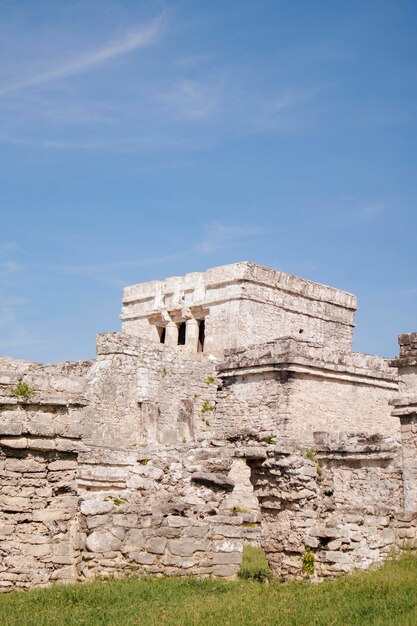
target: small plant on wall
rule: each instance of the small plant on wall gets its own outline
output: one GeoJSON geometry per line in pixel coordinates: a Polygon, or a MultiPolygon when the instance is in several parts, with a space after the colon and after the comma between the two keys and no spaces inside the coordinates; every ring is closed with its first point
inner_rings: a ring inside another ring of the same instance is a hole
{"type": "Polygon", "coordinates": [[[202,405],[201,409],[201,413],[204,415],[206,412],[211,411],[215,411],[216,409],[216,407],[208,402],[210,401],[205,400],[202,405]]]}
{"type": "Polygon", "coordinates": [[[303,570],[306,575],[310,577],[314,574],[315,566],[315,558],[314,553],[311,548],[307,546],[304,553],[302,558],[302,562],[303,570]]]}
{"type": "Polygon", "coordinates": [[[34,394],[34,389],[30,387],[28,383],[24,380],[20,380],[16,386],[16,387],[11,390],[12,395],[13,395],[19,398],[28,399],[34,394]]]}
{"type": "Polygon", "coordinates": [[[105,498],[113,502],[115,506],[120,506],[123,504],[128,502],[128,501],[125,497],[119,496],[115,496],[109,495],[105,498]]]}
{"type": "Polygon", "coordinates": [[[307,449],[305,454],[307,459],[311,461],[315,461],[315,452],[313,450],[309,449],[308,451],[307,449]]]}

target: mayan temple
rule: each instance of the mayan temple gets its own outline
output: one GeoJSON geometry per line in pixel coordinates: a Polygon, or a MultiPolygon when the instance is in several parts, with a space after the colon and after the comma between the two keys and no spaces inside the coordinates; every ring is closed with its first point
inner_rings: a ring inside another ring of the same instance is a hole
{"type": "Polygon", "coordinates": [[[121,332],[98,334],[96,359],[43,365],[0,356],[0,555],[0,588],[4,591],[65,581],[82,581],[100,575],[131,573],[234,577],[239,570],[244,543],[262,545],[274,575],[280,578],[305,577],[303,555],[314,553],[314,580],[376,564],[408,543],[417,542],[417,333],[399,335],[399,357],[393,360],[351,351],[357,304],[355,295],[244,261],[197,273],[138,284],[123,289],[121,332]]]}

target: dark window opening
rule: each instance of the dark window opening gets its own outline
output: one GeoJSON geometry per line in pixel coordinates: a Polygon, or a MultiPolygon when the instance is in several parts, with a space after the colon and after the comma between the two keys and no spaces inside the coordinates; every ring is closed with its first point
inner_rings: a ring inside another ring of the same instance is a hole
{"type": "Polygon", "coordinates": [[[184,322],[180,324],[178,328],[178,345],[185,345],[186,339],[186,323],[184,322]]]}
{"type": "Polygon", "coordinates": [[[202,352],[204,351],[205,331],[205,321],[204,319],[199,322],[199,335],[198,348],[198,352],[202,352]]]}
{"type": "Polygon", "coordinates": [[[165,343],[166,329],[165,327],[158,327],[158,331],[160,339],[160,343],[164,344],[165,343]]]}

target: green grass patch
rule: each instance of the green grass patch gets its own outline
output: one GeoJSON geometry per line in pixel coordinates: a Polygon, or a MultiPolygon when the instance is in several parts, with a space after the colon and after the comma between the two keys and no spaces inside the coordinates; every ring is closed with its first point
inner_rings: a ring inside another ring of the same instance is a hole
{"type": "Polygon", "coordinates": [[[264,552],[263,549],[257,546],[248,545],[244,545],[242,561],[239,573],[239,577],[243,579],[250,579],[262,582],[268,578],[269,574],[269,565],[264,552]]]}
{"type": "Polygon", "coordinates": [[[415,626],[417,622],[417,558],[408,554],[399,561],[392,560],[377,570],[340,577],[336,580],[318,584],[306,582],[281,583],[274,581],[267,585],[250,580],[231,582],[216,580],[201,581],[190,578],[129,578],[122,580],[97,581],[90,583],[0,595],[0,625],[5,626],[130,626],[135,625],[158,626],[372,626],[415,626]]]}

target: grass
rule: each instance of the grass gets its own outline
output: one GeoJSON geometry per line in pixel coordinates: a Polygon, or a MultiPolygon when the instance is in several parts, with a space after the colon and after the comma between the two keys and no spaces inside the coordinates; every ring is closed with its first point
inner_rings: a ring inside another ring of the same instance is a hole
{"type": "Polygon", "coordinates": [[[136,625],[157,626],[349,626],[415,626],[417,622],[417,559],[407,555],[399,561],[390,561],[376,571],[355,574],[320,584],[301,582],[281,584],[275,581],[267,585],[248,580],[229,582],[217,580],[208,581],[174,578],[144,579],[130,578],[123,580],[97,581],[85,585],[57,586],[49,589],[0,595],[0,625],[5,626],[124,626],[136,625]]]}
{"type": "Polygon", "coordinates": [[[269,566],[263,549],[257,546],[245,545],[243,549],[243,555],[242,562],[239,573],[239,577],[243,579],[250,579],[262,582],[268,578],[269,574],[269,566]]]}

